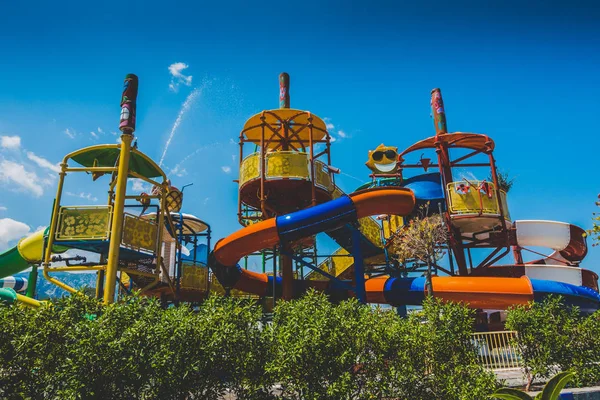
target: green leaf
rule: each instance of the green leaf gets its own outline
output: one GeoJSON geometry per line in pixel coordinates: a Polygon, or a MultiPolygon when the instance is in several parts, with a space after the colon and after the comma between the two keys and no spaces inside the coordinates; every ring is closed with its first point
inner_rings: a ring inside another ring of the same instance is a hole
{"type": "Polygon", "coordinates": [[[495,391],[489,398],[494,398],[506,400],[533,400],[533,398],[523,391],[511,388],[502,388],[495,391]]]}
{"type": "Polygon", "coordinates": [[[560,396],[561,391],[566,385],[575,375],[574,373],[567,371],[566,372],[562,372],[556,375],[547,383],[542,392],[540,399],[543,400],[558,400],[560,396]]]}

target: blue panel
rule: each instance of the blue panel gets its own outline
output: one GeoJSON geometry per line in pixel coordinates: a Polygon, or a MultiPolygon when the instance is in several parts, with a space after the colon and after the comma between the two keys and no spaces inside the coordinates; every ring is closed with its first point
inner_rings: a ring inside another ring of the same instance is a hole
{"type": "Polygon", "coordinates": [[[355,293],[357,298],[361,303],[366,304],[366,298],[363,257],[361,249],[361,238],[364,237],[358,229],[354,228],[352,232],[352,249],[351,253],[354,258],[354,271],[355,293]]]}
{"type": "Polygon", "coordinates": [[[592,311],[600,308],[600,295],[592,289],[561,282],[545,280],[530,279],[534,294],[534,301],[540,301],[549,295],[559,295],[563,296],[568,305],[579,306],[584,312],[592,311]]]}
{"type": "MultiPolygon", "coordinates": [[[[207,256],[209,252],[206,244],[198,244],[196,251],[196,262],[198,262],[206,265],[207,263],[207,256]]],[[[190,249],[190,255],[186,256],[186,255],[182,253],[182,258],[183,260],[194,261],[193,259],[193,255],[194,255],[193,249],[190,249]]]]}
{"type": "Polygon", "coordinates": [[[431,173],[419,175],[406,179],[401,186],[411,189],[415,195],[417,201],[421,200],[426,201],[435,200],[444,198],[444,191],[442,187],[440,173],[436,172],[437,173],[431,173]]]}
{"type": "Polygon", "coordinates": [[[347,196],[343,196],[337,199],[312,207],[282,216],[278,217],[276,221],[278,233],[282,242],[287,242],[310,236],[317,233],[337,228],[348,222],[356,220],[356,214],[355,207],[351,199],[347,196]]]}
{"type": "MultiPolygon", "coordinates": [[[[276,282],[275,280],[276,286],[276,297],[281,298],[282,294],[282,278],[280,277],[276,277],[276,282]]],[[[266,296],[268,297],[272,297],[273,295],[273,276],[268,276],[268,284],[266,296]]]]}
{"type": "Polygon", "coordinates": [[[24,286],[25,281],[24,278],[20,277],[14,277],[15,281],[15,285],[13,289],[17,292],[21,291],[21,290],[24,286]]]}
{"type": "Polygon", "coordinates": [[[425,297],[425,277],[419,277],[417,278],[391,278],[387,280],[384,286],[384,295],[389,304],[394,306],[405,305],[421,305],[425,297]]]}

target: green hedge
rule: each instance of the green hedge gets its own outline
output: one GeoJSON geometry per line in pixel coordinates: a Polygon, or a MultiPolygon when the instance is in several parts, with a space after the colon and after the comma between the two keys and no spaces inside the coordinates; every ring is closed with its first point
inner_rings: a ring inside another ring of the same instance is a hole
{"type": "Polygon", "coordinates": [[[90,298],[79,296],[68,297],[37,310],[18,307],[0,306],[0,349],[3,359],[0,369],[0,397],[11,399],[217,399],[231,392],[239,399],[377,399],[381,398],[418,399],[483,399],[497,387],[493,374],[479,366],[470,338],[474,314],[460,305],[426,301],[423,312],[402,319],[390,310],[374,309],[349,300],[334,306],[323,294],[311,293],[301,299],[278,304],[271,323],[265,323],[260,308],[253,303],[241,300],[213,297],[196,309],[185,306],[163,310],[156,300],[133,296],[123,302],[105,307],[90,298]]]}
{"type": "Polygon", "coordinates": [[[567,307],[561,297],[549,297],[547,300],[513,308],[509,311],[506,322],[507,329],[514,330],[518,333],[515,342],[522,357],[522,366],[529,385],[539,379],[547,379],[558,371],[565,371],[569,370],[575,372],[575,376],[572,382],[573,386],[585,386],[598,384],[600,380],[600,311],[588,316],[581,315],[576,307],[567,307]]]}

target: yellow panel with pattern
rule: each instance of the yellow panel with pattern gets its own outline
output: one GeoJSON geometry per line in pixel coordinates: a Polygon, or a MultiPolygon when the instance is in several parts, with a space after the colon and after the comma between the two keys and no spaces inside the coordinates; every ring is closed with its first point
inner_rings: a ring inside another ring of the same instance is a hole
{"type": "Polygon", "coordinates": [[[260,175],[260,162],[259,153],[253,153],[244,159],[241,164],[240,169],[239,182],[240,186],[250,180],[258,178],[260,175]]]}
{"type": "Polygon", "coordinates": [[[277,152],[268,153],[266,157],[266,179],[279,178],[284,178],[309,179],[309,169],[308,156],[306,153],[281,151],[277,152]]]}
{"type": "MultiPolygon", "coordinates": [[[[348,251],[343,248],[339,248],[333,253],[334,257],[329,257],[319,264],[319,269],[323,270],[329,274],[337,277],[338,276],[349,268],[354,265],[354,258],[350,256],[348,251]]],[[[329,279],[315,271],[311,271],[306,277],[305,279],[312,280],[327,280],[329,279]]]]}
{"type": "Polygon", "coordinates": [[[324,163],[320,161],[315,161],[314,165],[315,171],[316,180],[315,184],[331,193],[334,189],[334,186],[328,166],[324,163]]]}
{"type": "Polygon", "coordinates": [[[503,210],[505,219],[509,221],[511,221],[510,214],[507,201],[507,193],[502,190],[500,190],[500,200],[503,210]]]}
{"type": "Polygon", "coordinates": [[[467,182],[460,182],[452,182],[447,185],[447,190],[450,206],[450,213],[455,214],[499,214],[498,201],[493,183],[487,183],[489,190],[477,189],[483,183],[478,181],[467,182]]]}
{"type": "Polygon", "coordinates": [[[109,238],[112,210],[112,206],[70,206],[70,207],[60,207],[58,225],[55,237],[57,241],[64,240],[105,240],[109,238]]]}
{"type": "MultiPolygon", "coordinates": [[[[221,295],[221,296],[225,295],[225,290],[213,273],[210,279],[210,290],[211,294],[221,295]]],[[[230,290],[230,295],[233,297],[257,298],[260,296],[253,295],[243,291],[235,289],[230,290]]]]}
{"type": "Polygon", "coordinates": [[[370,242],[378,247],[383,247],[383,244],[381,236],[381,227],[373,218],[369,217],[365,217],[358,220],[359,224],[359,230],[370,242]]]}
{"type": "Polygon", "coordinates": [[[192,265],[187,265],[183,264],[182,270],[181,287],[185,289],[194,289],[198,290],[207,291],[209,284],[209,272],[207,267],[203,267],[192,265]]]}
{"type": "Polygon", "coordinates": [[[156,242],[158,229],[156,224],[152,221],[148,219],[143,219],[130,214],[125,214],[124,217],[122,244],[126,247],[136,250],[144,250],[150,252],[155,253],[156,249],[156,242]]]}
{"type": "Polygon", "coordinates": [[[404,226],[404,221],[403,217],[395,215],[390,215],[389,218],[383,221],[383,228],[384,236],[386,239],[392,236],[400,227],[404,226]]]}

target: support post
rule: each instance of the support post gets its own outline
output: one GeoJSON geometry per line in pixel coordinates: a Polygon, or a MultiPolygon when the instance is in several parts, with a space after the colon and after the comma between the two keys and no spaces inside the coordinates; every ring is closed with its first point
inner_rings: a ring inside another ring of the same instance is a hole
{"type": "Polygon", "coordinates": [[[279,84],[280,88],[279,101],[279,108],[290,108],[290,93],[289,95],[290,80],[289,73],[284,72],[279,75],[279,84]]]}
{"type": "Polygon", "coordinates": [[[397,315],[403,318],[407,317],[408,313],[407,312],[407,307],[406,305],[403,305],[396,307],[396,311],[397,315]]]}
{"type": "Polygon", "coordinates": [[[446,116],[440,88],[436,88],[431,91],[431,103],[432,114],[436,135],[443,134],[447,133],[447,127],[446,116]]]}
{"type": "Polygon", "coordinates": [[[106,271],[106,277],[104,291],[104,303],[107,304],[114,302],[115,290],[118,266],[124,214],[124,209],[127,181],[129,170],[129,163],[131,148],[131,144],[134,136],[136,117],[136,103],[138,88],[138,79],[136,75],[132,74],[128,74],[125,79],[123,92],[121,100],[121,111],[119,128],[122,132],[117,181],[115,188],[115,200],[113,204],[113,213],[111,229],[111,233],[106,271]]]}
{"type": "Polygon", "coordinates": [[[277,246],[273,247],[272,263],[273,273],[273,279],[272,281],[273,285],[272,289],[274,290],[272,292],[273,296],[273,309],[274,311],[276,305],[277,289],[277,284],[276,280],[277,276],[277,260],[276,256],[277,250],[277,246]]]}
{"type": "Polygon", "coordinates": [[[286,244],[281,246],[283,250],[280,254],[280,266],[282,277],[282,300],[291,300],[293,297],[293,265],[292,258],[284,253],[291,253],[292,249],[286,244]]]}
{"type": "Polygon", "coordinates": [[[352,254],[354,258],[355,284],[355,291],[357,299],[362,303],[366,305],[366,294],[364,272],[364,263],[361,246],[361,232],[356,228],[352,228],[352,254]]]}
{"type": "Polygon", "coordinates": [[[36,290],[38,273],[38,266],[36,265],[32,265],[32,269],[30,272],[28,279],[28,287],[26,292],[26,296],[34,299],[36,290]]]}

